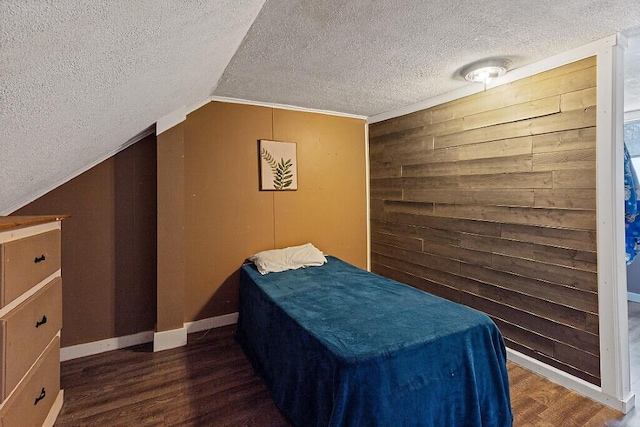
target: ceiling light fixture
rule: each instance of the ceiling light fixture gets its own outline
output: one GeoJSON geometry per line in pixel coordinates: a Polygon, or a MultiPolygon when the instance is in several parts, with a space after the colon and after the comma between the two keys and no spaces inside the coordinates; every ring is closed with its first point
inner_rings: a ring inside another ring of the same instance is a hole
{"type": "Polygon", "coordinates": [[[485,85],[495,78],[503,76],[507,71],[511,63],[510,60],[503,58],[492,58],[475,62],[466,66],[460,70],[460,74],[466,81],[484,83],[485,85]]]}

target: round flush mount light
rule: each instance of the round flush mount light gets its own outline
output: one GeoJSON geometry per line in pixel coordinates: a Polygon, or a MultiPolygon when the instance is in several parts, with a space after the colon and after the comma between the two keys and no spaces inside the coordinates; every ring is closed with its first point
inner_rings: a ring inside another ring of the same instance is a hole
{"type": "Polygon", "coordinates": [[[475,62],[466,66],[460,70],[460,74],[466,81],[475,82],[488,83],[493,79],[503,76],[507,71],[511,63],[510,60],[503,58],[493,58],[475,62]]]}

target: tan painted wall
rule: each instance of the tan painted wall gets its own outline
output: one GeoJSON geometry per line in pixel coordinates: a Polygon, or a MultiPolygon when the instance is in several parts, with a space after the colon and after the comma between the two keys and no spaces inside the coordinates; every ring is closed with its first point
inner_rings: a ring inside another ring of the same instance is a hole
{"type": "Polygon", "coordinates": [[[150,136],[57,188],[17,211],[12,215],[65,214],[72,215],[62,223],[63,318],[62,347],[147,331],[154,328],[156,309],[156,137],[150,136]]]}
{"type": "Polygon", "coordinates": [[[364,121],[316,114],[293,112],[262,107],[220,103],[211,103],[188,115],[187,121],[159,135],[150,137],[111,158],[14,213],[18,215],[57,214],[73,215],[63,223],[63,300],[64,320],[62,347],[153,330],[163,331],[182,327],[183,322],[237,311],[237,270],[246,257],[261,250],[311,241],[323,250],[362,267],[366,266],[366,241],[364,121]],[[258,191],[258,139],[273,139],[297,142],[300,178],[299,191],[282,194],[258,191]]]}
{"type": "Polygon", "coordinates": [[[184,156],[184,124],[181,123],[157,136],[157,163],[158,167],[157,180],[157,279],[157,320],[156,331],[165,331],[182,328],[185,293],[185,239],[184,176],[185,165],[184,156]]]}
{"type": "Polygon", "coordinates": [[[246,257],[257,251],[273,247],[273,197],[271,193],[258,191],[258,164],[257,139],[262,138],[271,138],[271,109],[262,107],[217,103],[210,103],[188,115],[185,127],[186,244],[186,269],[187,297],[184,320],[190,321],[237,311],[237,291],[238,269],[246,257]]]}
{"type": "Polygon", "coordinates": [[[458,100],[370,126],[372,249],[372,270],[486,312],[497,322],[509,347],[595,384],[600,383],[596,246],[595,134],[596,112],[596,58],[584,60],[458,100]]]}
{"type": "Polygon", "coordinates": [[[299,188],[297,192],[275,192],[275,247],[283,247],[311,241],[324,251],[362,268],[366,268],[366,234],[365,175],[364,146],[358,142],[364,140],[364,126],[362,121],[286,110],[274,110],[274,139],[298,142],[299,188]]]}
{"type": "Polygon", "coordinates": [[[189,114],[184,124],[185,140],[185,172],[186,294],[184,321],[191,321],[238,311],[238,271],[245,258],[258,251],[311,242],[328,254],[334,254],[360,267],[366,266],[365,124],[363,120],[245,105],[213,102],[189,114]],[[290,192],[259,191],[258,160],[258,142],[261,138],[297,142],[299,190],[290,192]]]}

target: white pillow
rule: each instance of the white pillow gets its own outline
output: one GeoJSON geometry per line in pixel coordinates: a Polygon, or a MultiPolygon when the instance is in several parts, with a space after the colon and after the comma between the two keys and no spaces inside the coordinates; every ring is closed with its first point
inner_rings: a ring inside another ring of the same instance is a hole
{"type": "Polygon", "coordinates": [[[327,262],[322,252],[310,243],[307,244],[279,249],[263,251],[255,254],[247,258],[255,264],[259,272],[263,275],[272,272],[279,272],[287,270],[302,268],[310,266],[320,266],[327,262]]]}

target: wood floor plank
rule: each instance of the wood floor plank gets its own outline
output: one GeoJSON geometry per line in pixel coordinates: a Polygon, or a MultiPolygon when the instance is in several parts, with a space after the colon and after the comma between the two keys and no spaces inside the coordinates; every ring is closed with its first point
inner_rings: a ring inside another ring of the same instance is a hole
{"type": "MultiPolygon", "coordinates": [[[[189,335],[188,346],[153,354],[151,345],[147,344],[64,362],[61,369],[61,384],[65,391],[65,402],[55,427],[80,426],[154,426],[287,427],[292,426],[274,404],[263,382],[254,372],[251,365],[234,339],[235,325],[189,335]]],[[[515,364],[508,362],[511,396],[515,427],[576,426],[601,427],[627,427],[639,425],[640,415],[636,415],[635,409],[626,416],[553,383],[515,364]]]]}

